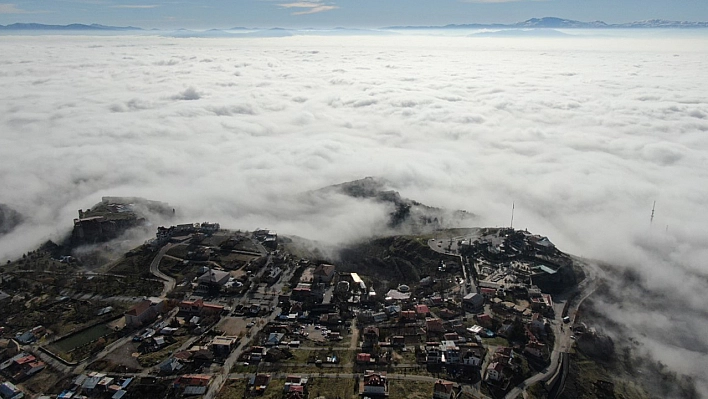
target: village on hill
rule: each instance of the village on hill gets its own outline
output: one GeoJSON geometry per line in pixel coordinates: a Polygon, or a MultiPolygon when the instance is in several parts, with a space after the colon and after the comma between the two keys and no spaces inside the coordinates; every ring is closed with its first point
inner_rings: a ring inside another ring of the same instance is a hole
{"type": "MultiPolygon", "coordinates": [[[[223,398],[259,396],[284,399],[409,397],[445,399],[517,396],[524,386],[539,382],[552,394],[564,381],[564,356],[576,335],[594,333],[572,322],[579,292],[572,259],[557,249],[548,238],[509,228],[475,229],[454,238],[442,230],[439,235],[410,238],[439,258],[437,269],[417,281],[382,284],[376,273],[361,274],[335,262],[294,255],[284,238],[269,230],[237,231],[223,230],[217,222],[158,227],[155,237],[102,270],[86,271],[90,259],[54,255],[56,248],[47,245],[3,266],[0,275],[0,397],[100,398],[187,397],[223,398]]],[[[103,235],[112,225],[96,225],[111,219],[103,215],[74,222],[84,229],[73,240],[90,241],[89,227],[103,235]]]]}

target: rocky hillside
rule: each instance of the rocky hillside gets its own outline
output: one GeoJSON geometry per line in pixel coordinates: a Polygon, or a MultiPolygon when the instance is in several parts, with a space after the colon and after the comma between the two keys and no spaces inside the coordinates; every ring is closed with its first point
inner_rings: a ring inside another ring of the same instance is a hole
{"type": "Polygon", "coordinates": [[[383,179],[371,177],[367,177],[362,179],[326,187],[317,191],[317,193],[335,193],[361,199],[373,201],[391,207],[387,226],[402,233],[419,234],[442,228],[458,227],[475,220],[475,215],[462,210],[452,211],[425,205],[417,201],[402,197],[399,192],[392,189],[390,183],[383,179]]]}

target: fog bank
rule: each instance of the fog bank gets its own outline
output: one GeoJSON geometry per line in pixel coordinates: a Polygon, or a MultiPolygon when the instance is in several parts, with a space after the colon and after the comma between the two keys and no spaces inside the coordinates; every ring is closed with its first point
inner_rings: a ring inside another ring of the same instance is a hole
{"type": "Polygon", "coordinates": [[[248,39],[183,39],[154,37],[4,36],[0,46],[0,158],[0,201],[23,214],[23,224],[0,240],[0,259],[17,256],[45,240],[68,232],[77,209],[90,207],[104,195],[140,196],[167,202],[178,209],[178,221],[218,221],[225,227],[247,229],[263,227],[327,242],[347,242],[379,231],[390,210],[374,203],[341,196],[310,197],[299,193],[366,176],[384,177],[404,196],[432,206],[466,210],[480,216],[479,225],[500,226],[509,224],[512,201],[516,208],[514,226],[549,236],[563,251],[604,260],[637,272],[648,292],[665,296],[676,306],[644,313],[637,309],[607,304],[609,316],[629,323],[642,333],[659,359],[680,370],[706,380],[708,338],[698,333],[705,330],[705,293],[708,288],[708,184],[708,41],[702,36],[671,38],[505,38],[433,37],[419,36],[299,37],[248,39]],[[678,324],[692,333],[692,344],[660,338],[678,324]],[[663,314],[665,323],[646,323],[659,317],[663,314]],[[650,225],[653,200],[657,211],[650,225]]]}

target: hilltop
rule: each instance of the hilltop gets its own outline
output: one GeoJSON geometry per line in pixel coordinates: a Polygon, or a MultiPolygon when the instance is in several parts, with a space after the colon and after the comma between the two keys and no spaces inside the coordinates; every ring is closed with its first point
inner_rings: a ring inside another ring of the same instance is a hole
{"type": "Polygon", "coordinates": [[[402,197],[399,192],[392,189],[390,183],[384,179],[371,177],[361,179],[330,186],[311,192],[311,195],[336,193],[359,199],[373,201],[377,203],[392,207],[387,224],[389,228],[396,230],[400,233],[421,234],[443,228],[448,228],[471,222],[477,217],[473,214],[463,210],[452,211],[426,205],[414,200],[402,197]]]}

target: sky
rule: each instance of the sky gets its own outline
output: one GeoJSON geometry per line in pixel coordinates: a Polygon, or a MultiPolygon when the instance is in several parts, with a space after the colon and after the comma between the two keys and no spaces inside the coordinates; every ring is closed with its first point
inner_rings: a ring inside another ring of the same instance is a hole
{"type": "Polygon", "coordinates": [[[18,22],[32,22],[49,24],[92,23],[116,26],[135,26],[145,28],[187,28],[198,29],[244,27],[330,28],[334,27],[373,28],[396,25],[438,25],[472,23],[514,23],[537,17],[558,17],[586,21],[602,20],[610,24],[651,19],[690,21],[708,21],[708,8],[703,0],[481,0],[222,0],[143,0],[123,1],[101,0],[15,0],[0,4],[0,25],[18,22]]]}

